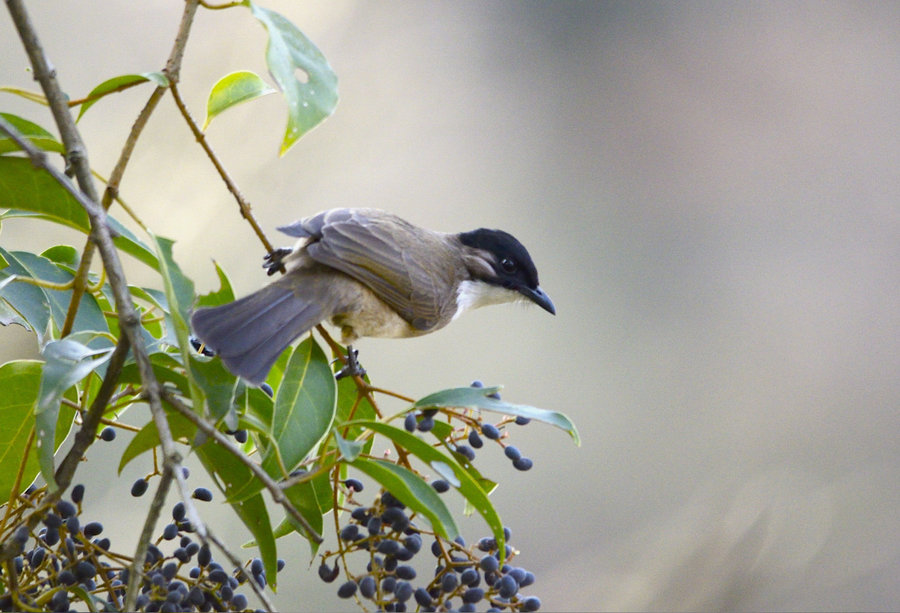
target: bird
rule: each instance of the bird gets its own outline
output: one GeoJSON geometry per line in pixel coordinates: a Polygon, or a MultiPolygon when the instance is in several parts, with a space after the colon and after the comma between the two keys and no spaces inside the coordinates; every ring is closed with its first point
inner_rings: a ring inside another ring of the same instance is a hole
{"type": "Polygon", "coordinates": [[[405,338],[419,336],[439,330],[469,310],[488,305],[522,301],[533,303],[555,316],[555,306],[539,284],[537,270],[526,248],[512,235],[501,230],[481,228],[459,233],[437,232],[417,226],[393,214],[372,208],[333,208],[276,229],[297,240],[293,246],[276,249],[265,256],[264,266],[270,276],[280,271],[285,274],[255,292],[225,305],[195,309],[191,316],[192,333],[203,347],[219,357],[229,371],[254,385],[260,385],[284,349],[317,324],[328,321],[340,330],[342,342],[348,347],[349,369],[338,374],[362,374],[351,345],[361,337],[405,338]]]}

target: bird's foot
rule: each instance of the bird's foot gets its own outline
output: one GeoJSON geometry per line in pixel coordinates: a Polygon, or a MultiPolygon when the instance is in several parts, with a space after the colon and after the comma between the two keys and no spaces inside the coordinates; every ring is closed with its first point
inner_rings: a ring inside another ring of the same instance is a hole
{"type": "Polygon", "coordinates": [[[354,350],[349,345],[347,348],[347,363],[335,374],[335,379],[339,380],[348,376],[356,376],[363,377],[366,373],[365,369],[362,368],[357,359],[358,354],[358,350],[354,350]]]}
{"type": "Polygon", "coordinates": [[[286,256],[290,255],[293,251],[293,249],[289,247],[282,247],[273,250],[264,256],[264,261],[263,268],[266,269],[268,276],[272,276],[277,272],[285,273],[286,271],[283,261],[286,256]]]}

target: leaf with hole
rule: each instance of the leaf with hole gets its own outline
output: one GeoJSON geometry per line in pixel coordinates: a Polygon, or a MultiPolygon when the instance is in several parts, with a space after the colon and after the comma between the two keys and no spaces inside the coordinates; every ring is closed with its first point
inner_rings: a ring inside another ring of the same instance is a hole
{"type": "Polygon", "coordinates": [[[262,7],[248,0],[247,3],[254,17],[262,23],[269,35],[266,53],[266,61],[270,72],[281,90],[288,105],[288,123],[279,154],[284,155],[298,139],[333,113],[338,101],[337,78],[321,51],[292,23],[281,14],[262,7]]]}

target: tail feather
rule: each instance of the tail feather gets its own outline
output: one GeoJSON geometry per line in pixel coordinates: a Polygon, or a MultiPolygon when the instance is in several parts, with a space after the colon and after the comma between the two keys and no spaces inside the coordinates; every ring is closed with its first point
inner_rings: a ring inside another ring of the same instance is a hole
{"type": "Polygon", "coordinates": [[[193,331],[197,338],[218,354],[229,370],[254,384],[261,383],[272,366],[286,347],[298,337],[332,314],[329,310],[329,306],[301,298],[295,290],[299,281],[288,276],[232,303],[221,306],[197,309],[191,317],[193,331]]]}

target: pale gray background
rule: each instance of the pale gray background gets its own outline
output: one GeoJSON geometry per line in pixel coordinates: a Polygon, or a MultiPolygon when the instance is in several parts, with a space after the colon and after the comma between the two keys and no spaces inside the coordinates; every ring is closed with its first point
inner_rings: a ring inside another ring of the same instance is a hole
{"type": "MultiPolygon", "coordinates": [[[[900,448],[900,342],[900,178],[900,7],[894,3],[684,3],[676,4],[271,2],[316,41],[341,78],[338,112],[281,160],[275,158],[284,123],[282,99],[272,95],[216,119],[207,134],[266,228],[334,206],[381,206],[434,229],[459,230],[482,225],[511,230],[529,247],[559,314],[507,306],[476,312],[426,339],[360,342],[364,363],[376,384],[414,395],[479,379],[506,385],[506,399],[565,411],[579,424],[584,444],[579,450],[559,431],[538,425],[514,430],[514,440],[536,463],[530,474],[518,474],[496,453],[482,453],[483,468],[504,482],[494,497],[522,552],[519,562],[536,573],[545,609],[896,609],[900,604],[900,448]]],[[[122,194],[154,230],[177,239],[175,256],[204,292],[215,285],[211,257],[222,262],[242,294],[263,283],[259,245],[167,98],[151,123],[122,186],[122,194]]],[[[82,97],[103,77],[161,69],[177,25],[181,2],[29,2],[66,91],[82,97]]],[[[200,13],[183,64],[183,91],[195,115],[202,121],[206,92],[218,77],[237,68],[263,72],[264,32],[244,8],[200,13]]],[[[149,87],[99,102],[81,123],[95,169],[106,175],[149,87]]],[[[291,559],[277,601],[285,610],[345,607],[305,566],[306,546],[296,540],[283,543],[280,554],[291,559]]],[[[103,460],[93,460],[92,513],[129,540],[141,515],[103,460]]],[[[0,17],[0,83],[34,88],[7,14],[0,17]]],[[[35,249],[61,241],[81,245],[80,236],[35,236],[31,225],[6,223],[0,237],[5,247],[35,249]]],[[[1,329],[2,360],[34,354],[33,341],[16,329],[1,329]]],[[[43,111],[0,93],[0,107],[50,125],[43,111]]],[[[131,265],[132,281],[157,283],[140,265],[131,265]]],[[[126,443],[121,439],[106,448],[112,465],[126,443]]],[[[485,531],[475,519],[465,527],[472,539],[485,531]]],[[[137,461],[128,481],[149,469],[137,461]]]]}

